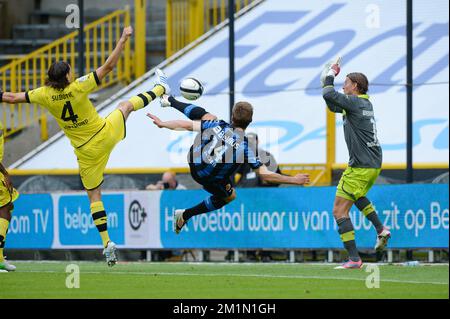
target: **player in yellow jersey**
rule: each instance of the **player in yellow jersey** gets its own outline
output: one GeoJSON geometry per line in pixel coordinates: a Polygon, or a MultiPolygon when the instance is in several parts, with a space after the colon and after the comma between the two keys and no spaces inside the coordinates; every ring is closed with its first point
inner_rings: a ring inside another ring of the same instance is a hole
{"type": "Polygon", "coordinates": [[[5,258],[3,254],[6,238],[7,231],[11,220],[12,212],[14,207],[13,202],[17,199],[19,195],[12,185],[9,175],[2,163],[3,159],[4,151],[4,147],[3,126],[0,121],[0,272],[9,271],[13,271],[17,268],[13,265],[8,263],[5,258]]]}
{"type": "Polygon", "coordinates": [[[107,216],[101,198],[101,185],[103,181],[103,174],[110,155],[116,144],[125,137],[126,128],[125,122],[131,112],[142,108],[161,95],[170,92],[165,74],[160,70],[156,70],[156,83],[152,90],[145,92],[133,97],[129,100],[120,102],[117,109],[112,112],[105,118],[101,118],[88,98],[88,94],[97,89],[101,82],[115,67],[128,39],[133,31],[131,27],[126,27],[117,45],[104,64],[96,70],[71,82],[72,73],[70,65],[63,61],[53,63],[48,70],[48,76],[45,86],[30,91],[19,93],[0,92],[0,102],[13,103],[21,103],[25,102],[39,104],[47,109],[55,118],[58,124],[69,139],[77,157],[81,179],[89,197],[91,213],[100,235],[105,248],[103,253],[109,266],[113,266],[117,262],[116,247],[109,237],[107,229],[107,216]]]}

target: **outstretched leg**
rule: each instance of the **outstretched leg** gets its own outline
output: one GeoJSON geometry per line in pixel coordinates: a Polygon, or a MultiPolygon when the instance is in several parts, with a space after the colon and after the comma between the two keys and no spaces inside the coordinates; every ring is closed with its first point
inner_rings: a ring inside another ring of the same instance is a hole
{"type": "Polygon", "coordinates": [[[177,100],[172,96],[164,95],[161,98],[161,105],[165,107],[171,106],[179,111],[192,120],[216,120],[217,118],[216,116],[208,112],[203,108],[194,104],[184,103],[177,100]]]}
{"type": "Polygon", "coordinates": [[[219,209],[232,201],[236,198],[236,193],[233,188],[232,194],[225,198],[220,197],[216,195],[211,196],[204,200],[199,204],[191,208],[186,209],[183,214],[183,220],[187,221],[194,216],[212,211],[219,209]]]}
{"type": "Polygon", "coordinates": [[[203,214],[209,212],[219,209],[232,201],[236,198],[236,193],[234,189],[230,189],[231,193],[228,197],[222,197],[218,195],[213,195],[204,200],[197,205],[187,209],[176,210],[175,214],[174,227],[176,233],[178,234],[189,219],[197,215],[203,214]]]}
{"type": "Polygon", "coordinates": [[[120,102],[118,107],[124,115],[125,121],[131,112],[136,111],[143,108],[158,97],[162,96],[164,94],[170,94],[170,88],[167,81],[167,77],[162,70],[156,68],[155,73],[156,78],[155,85],[150,91],[144,92],[132,97],[127,101],[120,102]]]}

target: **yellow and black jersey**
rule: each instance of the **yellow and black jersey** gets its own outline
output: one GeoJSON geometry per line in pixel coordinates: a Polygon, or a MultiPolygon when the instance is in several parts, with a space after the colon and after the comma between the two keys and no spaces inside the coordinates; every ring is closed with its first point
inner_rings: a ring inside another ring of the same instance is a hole
{"type": "Polygon", "coordinates": [[[4,154],[4,130],[2,122],[0,120],[0,163],[2,163],[4,154]]]}
{"type": "MultiPolygon", "coordinates": [[[[7,176],[5,176],[6,172],[5,168],[2,165],[0,168],[0,208],[14,201],[19,197],[19,194],[15,188],[10,189],[6,187],[7,183],[6,182],[7,176]]],[[[4,152],[4,146],[3,125],[1,121],[0,122],[0,166],[2,163],[4,152]]]]}
{"type": "Polygon", "coordinates": [[[77,79],[64,89],[60,90],[45,86],[32,90],[26,92],[26,98],[28,103],[33,103],[38,104],[46,108],[55,118],[58,124],[70,140],[73,147],[78,148],[85,144],[105,126],[105,119],[99,116],[95,108],[87,96],[97,88],[100,83],[96,71],[77,79]]]}

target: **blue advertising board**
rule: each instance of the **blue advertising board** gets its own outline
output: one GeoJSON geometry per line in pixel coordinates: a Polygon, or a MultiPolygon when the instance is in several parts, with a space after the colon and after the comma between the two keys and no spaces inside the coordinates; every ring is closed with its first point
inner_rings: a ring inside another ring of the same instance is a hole
{"type": "MultiPolygon", "coordinates": [[[[290,187],[281,188],[237,189],[237,200],[219,210],[196,216],[190,220],[186,228],[177,236],[173,231],[173,213],[175,209],[191,207],[209,195],[203,191],[168,191],[162,193],[160,209],[160,225],[162,246],[166,248],[343,248],[332,213],[335,191],[335,187],[324,187],[306,188],[290,187]]],[[[392,230],[392,238],[389,244],[390,248],[448,248],[449,207],[448,192],[448,184],[431,185],[381,185],[373,187],[368,196],[374,204],[382,222],[392,230]]],[[[370,222],[353,205],[350,214],[355,230],[358,248],[374,248],[376,233],[370,222]]]]}
{"type": "MultiPolygon", "coordinates": [[[[99,234],[92,219],[90,211],[90,205],[86,195],[63,195],[59,197],[58,205],[59,235],[59,241],[62,246],[66,245],[70,246],[85,245],[100,245],[101,243],[99,234]]],[[[114,238],[114,242],[120,245],[124,243],[124,194],[107,194],[102,196],[102,200],[108,217],[108,231],[111,238],[114,238]]]]}
{"type": "Polygon", "coordinates": [[[14,201],[14,208],[7,235],[6,248],[24,248],[51,249],[54,236],[54,213],[52,197],[50,194],[29,194],[27,195],[20,195],[18,200],[14,201]]]}
{"type": "MultiPolygon", "coordinates": [[[[103,200],[108,216],[108,230],[111,238],[123,248],[138,246],[142,248],[212,248],[232,249],[237,248],[274,248],[299,249],[304,248],[341,249],[342,245],[332,213],[335,187],[289,187],[279,188],[237,189],[237,199],[219,210],[193,217],[178,236],[173,232],[173,214],[175,209],[192,207],[210,195],[202,190],[169,191],[141,193],[128,192],[104,194],[103,200]],[[128,217],[124,210],[138,195],[145,211],[154,213],[145,215],[149,228],[141,233],[137,245],[135,232],[127,221],[128,217]]],[[[100,237],[91,217],[88,200],[86,194],[22,194],[16,202],[7,237],[6,248],[39,249],[90,248],[101,244],[100,237]]],[[[449,184],[417,184],[413,185],[375,185],[367,195],[375,206],[382,223],[391,229],[392,237],[389,243],[390,248],[448,248],[449,236],[449,184]]],[[[376,236],[374,226],[353,206],[349,213],[356,232],[356,240],[359,248],[373,248],[376,236]]]]}

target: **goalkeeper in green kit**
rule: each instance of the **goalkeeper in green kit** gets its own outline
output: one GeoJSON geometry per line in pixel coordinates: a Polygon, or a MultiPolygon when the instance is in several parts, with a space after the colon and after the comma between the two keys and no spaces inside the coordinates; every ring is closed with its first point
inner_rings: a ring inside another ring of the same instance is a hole
{"type": "Polygon", "coordinates": [[[357,250],[353,225],[349,217],[349,211],[353,204],[371,221],[377,232],[376,251],[382,251],[386,246],[391,233],[380,221],[374,207],[366,195],[380,174],[382,162],[382,150],[378,140],[373,107],[367,94],[369,84],[366,76],[361,73],[351,73],[347,75],[343,87],[343,94],[336,91],[334,87],[334,78],[340,73],[340,57],[335,63],[326,65],[321,77],[324,98],[330,111],[343,114],[344,135],[349,153],[349,161],[347,169],[344,171],[337,187],[333,210],[333,214],[338,226],[338,230],[342,241],[349,255],[349,259],[340,268],[352,269],[362,267],[362,261],[357,250]]]}

